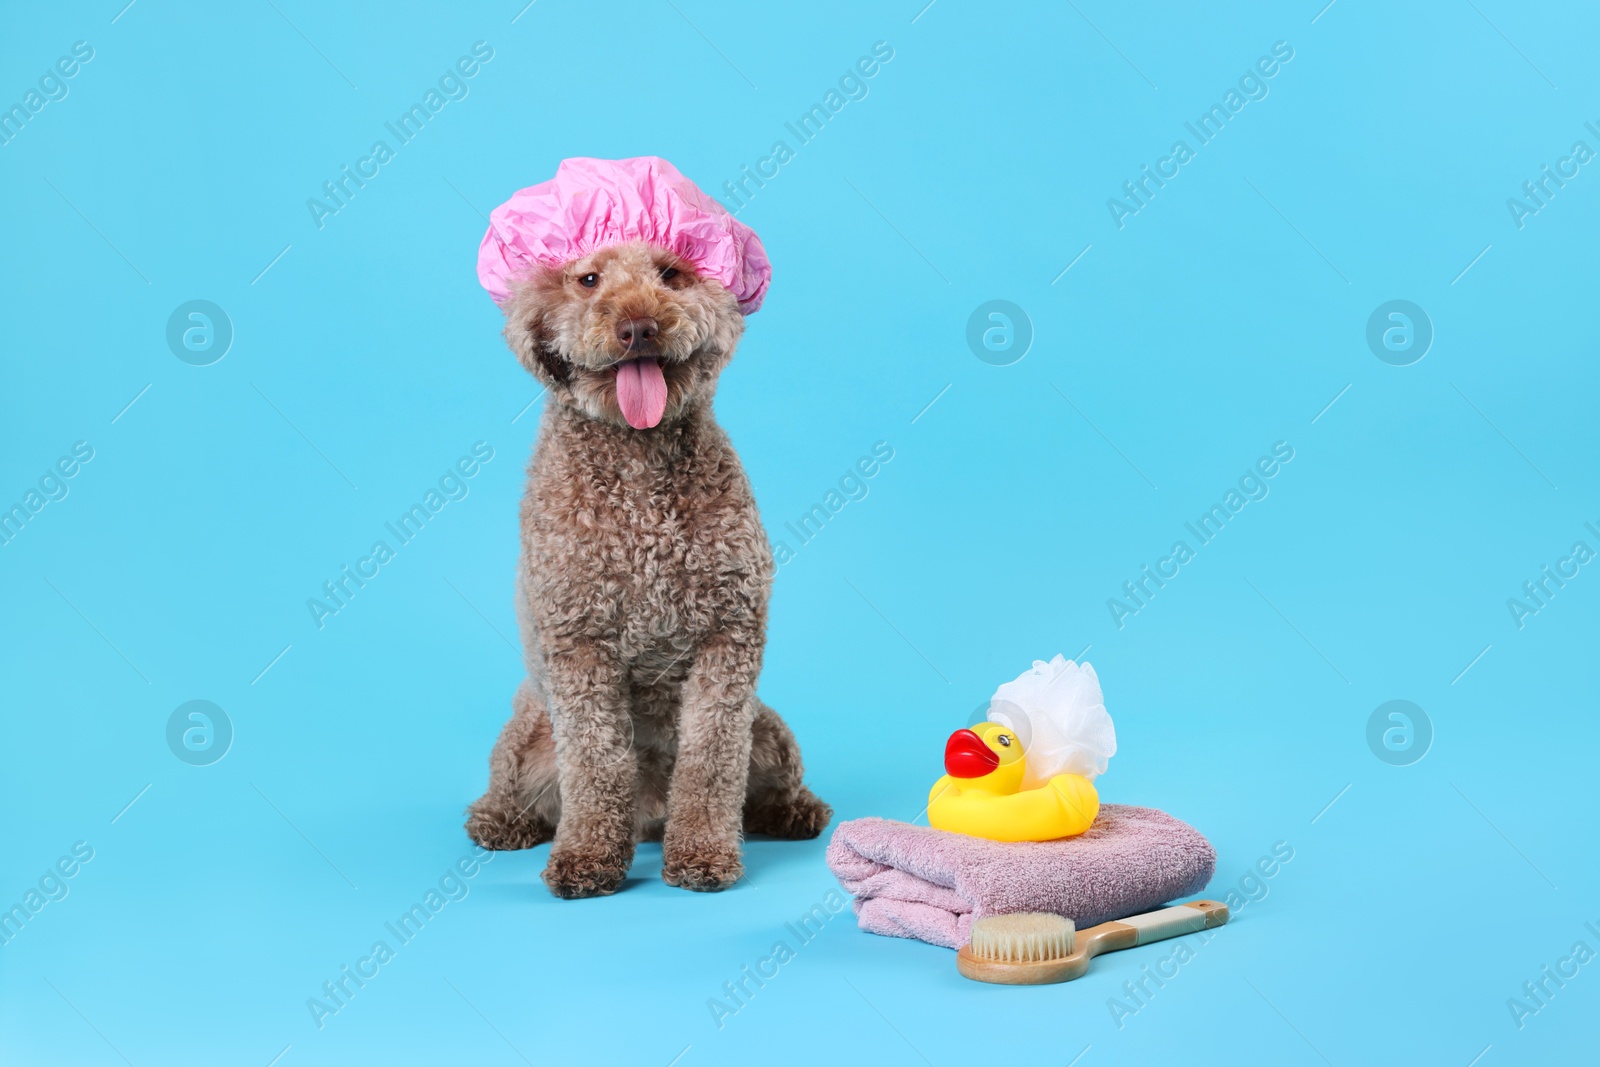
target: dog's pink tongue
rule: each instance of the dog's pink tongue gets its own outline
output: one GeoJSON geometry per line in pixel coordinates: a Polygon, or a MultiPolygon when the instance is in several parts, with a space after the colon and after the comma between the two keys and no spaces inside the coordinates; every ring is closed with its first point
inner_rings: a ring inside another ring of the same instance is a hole
{"type": "Polygon", "coordinates": [[[659,424],[664,414],[668,392],[663,373],[658,360],[651,358],[639,358],[617,364],[616,375],[617,402],[629,425],[637,429],[651,428],[659,424]]]}

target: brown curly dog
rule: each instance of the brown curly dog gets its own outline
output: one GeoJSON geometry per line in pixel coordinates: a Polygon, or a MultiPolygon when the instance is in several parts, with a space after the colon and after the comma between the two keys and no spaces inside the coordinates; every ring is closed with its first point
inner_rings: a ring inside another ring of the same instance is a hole
{"type": "Polygon", "coordinates": [[[521,512],[523,546],[516,594],[528,676],[515,695],[512,714],[491,754],[489,791],[470,807],[466,831],[486,849],[522,849],[555,839],[542,879],[557,896],[572,898],[612,893],[627,876],[637,840],[662,840],[664,880],[693,890],[720,890],[740,879],[742,831],[799,839],[816,837],[829,822],[832,810],[805,787],[800,751],[787,725],[755,696],[774,564],[748,481],[710,406],[715,386],[743,331],[743,318],[730,291],[662,248],[632,241],[526,278],[505,306],[508,345],[549,391],[521,512]]]}

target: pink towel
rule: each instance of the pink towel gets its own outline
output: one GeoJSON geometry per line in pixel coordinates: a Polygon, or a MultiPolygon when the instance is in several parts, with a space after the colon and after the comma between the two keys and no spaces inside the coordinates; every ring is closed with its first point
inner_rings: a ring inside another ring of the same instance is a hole
{"type": "Polygon", "coordinates": [[[1194,828],[1156,809],[1104,804],[1093,826],[1080,836],[1051,842],[1004,843],[878,818],[853,819],[837,826],[827,850],[827,864],[854,900],[859,926],[870,933],[919,939],[953,949],[966,943],[973,918],[1031,910],[1071,917],[1080,929],[1155,908],[1171,900],[1197,893],[1207,885],[1215,868],[1215,850],[1194,828]]]}

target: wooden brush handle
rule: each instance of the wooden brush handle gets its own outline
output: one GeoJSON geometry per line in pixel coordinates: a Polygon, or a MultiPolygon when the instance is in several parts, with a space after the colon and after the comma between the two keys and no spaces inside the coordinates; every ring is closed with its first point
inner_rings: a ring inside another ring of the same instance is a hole
{"type": "MultiPolygon", "coordinates": [[[[1118,920],[1105,926],[1127,926],[1135,929],[1134,945],[1141,945],[1222,925],[1230,918],[1226,905],[1215,901],[1203,900],[1188,903],[1118,920]]],[[[1119,949],[1127,945],[1116,945],[1119,949]]]]}

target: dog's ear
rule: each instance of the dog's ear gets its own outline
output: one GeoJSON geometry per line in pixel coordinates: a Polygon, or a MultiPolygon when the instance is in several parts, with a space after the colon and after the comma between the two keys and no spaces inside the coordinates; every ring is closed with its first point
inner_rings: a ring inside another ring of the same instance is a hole
{"type": "Polygon", "coordinates": [[[547,328],[543,315],[536,311],[518,316],[508,316],[505,335],[513,351],[524,366],[537,377],[549,384],[568,384],[572,376],[571,366],[555,349],[553,336],[547,328]]]}
{"type": "Polygon", "coordinates": [[[560,356],[547,344],[540,342],[537,349],[537,358],[540,365],[555,383],[566,384],[570,382],[572,374],[570,363],[560,356]]]}
{"type": "Polygon", "coordinates": [[[547,303],[544,279],[531,279],[515,291],[512,299],[505,307],[506,319],[504,335],[510,348],[524,367],[537,378],[548,385],[570,383],[572,376],[571,364],[557,350],[553,331],[546,320],[547,303]]]}

